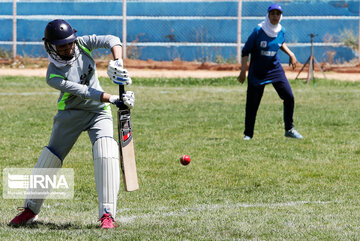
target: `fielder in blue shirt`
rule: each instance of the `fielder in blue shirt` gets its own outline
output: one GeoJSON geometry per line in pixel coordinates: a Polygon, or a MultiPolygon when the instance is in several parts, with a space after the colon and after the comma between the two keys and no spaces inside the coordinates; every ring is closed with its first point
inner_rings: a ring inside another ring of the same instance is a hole
{"type": "Polygon", "coordinates": [[[286,77],[277,54],[279,49],[285,52],[290,58],[289,64],[295,69],[297,60],[293,52],[286,46],[284,36],[285,30],[280,24],[283,11],[280,5],[276,4],[272,4],[268,9],[268,13],[264,21],[257,26],[251,34],[246,42],[242,52],[241,70],[238,79],[240,83],[245,83],[247,63],[250,54],[251,56],[248,77],[248,83],[246,105],[244,140],[251,140],[253,137],[257,111],[264,91],[265,85],[272,83],[279,96],[284,102],[284,113],[285,135],[287,137],[300,139],[304,138],[294,128],[293,122],[294,102],[294,97],[289,83],[286,77]]]}

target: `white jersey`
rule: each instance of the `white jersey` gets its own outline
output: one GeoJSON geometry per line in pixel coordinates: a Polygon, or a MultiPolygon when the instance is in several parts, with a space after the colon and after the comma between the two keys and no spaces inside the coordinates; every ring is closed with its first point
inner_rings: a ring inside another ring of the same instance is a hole
{"type": "Polygon", "coordinates": [[[95,49],[100,48],[112,49],[111,48],[116,45],[121,45],[120,38],[110,35],[100,36],[93,35],[89,36],[83,36],[77,38],[75,47],[79,54],[75,61],[71,62],[71,64],[55,64],[52,60],[49,64],[46,77],[47,83],[54,88],[61,91],[58,101],[58,110],[85,110],[97,113],[109,113],[110,108],[110,104],[100,102],[101,95],[104,92],[99,82],[96,70],[96,64],[90,53],[95,49]]]}

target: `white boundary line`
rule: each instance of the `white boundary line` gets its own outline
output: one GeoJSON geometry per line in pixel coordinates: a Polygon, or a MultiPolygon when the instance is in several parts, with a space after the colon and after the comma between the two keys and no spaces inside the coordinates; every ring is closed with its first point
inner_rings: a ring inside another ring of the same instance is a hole
{"type": "Polygon", "coordinates": [[[180,210],[170,211],[165,210],[170,208],[166,207],[162,207],[157,210],[154,210],[152,214],[124,216],[122,212],[130,211],[127,209],[120,209],[118,212],[118,216],[120,216],[119,221],[120,222],[126,223],[135,221],[137,219],[151,219],[161,217],[185,216],[192,212],[196,213],[204,211],[215,211],[221,209],[246,208],[271,208],[286,207],[290,207],[304,205],[325,205],[335,203],[334,201],[289,201],[291,202],[277,203],[245,203],[229,204],[199,205],[192,208],[184,208],[180,210]]]}
{"type": "Polygon", "coordinates": [[[0,96],[12,96],[16,95],[25,96],[42,95],[46,94],[53,95],[59,95],[60,92],[26,92],[14,93],[10,92],[8,93],[4,92],[0,92],[0,96]]]}

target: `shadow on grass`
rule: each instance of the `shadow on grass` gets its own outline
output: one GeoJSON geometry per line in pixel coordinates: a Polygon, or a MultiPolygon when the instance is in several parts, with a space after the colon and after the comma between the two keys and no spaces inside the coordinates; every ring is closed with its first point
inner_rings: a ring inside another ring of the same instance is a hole
{"type": "Polygon", "coordinates": [[[6,224],[8,227],[16,229],[22,228],[25,229],[40,229],[59,230],[68,230],[93,229],[100,229],[100,224],[95,224],[81,225],[73,223],[64,223],[60,224],[48,222],[35,221],[35,222],[25,225],[10,225],[6,224]]]}

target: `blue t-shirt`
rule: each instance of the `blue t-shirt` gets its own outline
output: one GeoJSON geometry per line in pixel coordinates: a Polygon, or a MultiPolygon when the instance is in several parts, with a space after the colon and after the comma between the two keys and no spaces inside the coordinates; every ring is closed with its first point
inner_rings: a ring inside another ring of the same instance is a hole
{"type": "Polygon", "coordinates": [[[279,32],[276,38],[269,37],[262,29],[259,25],[253,31],[246,42],[244,47],[242,50],[242,56],[247,56],[251,53],[251,57],[248,75],[248,82],[255,86],[262,85],[279,81],[287,80],[283,69],[280,63],[277,53],[280,48],[285,41],[284,36],[284,28],[279,32]]]}

